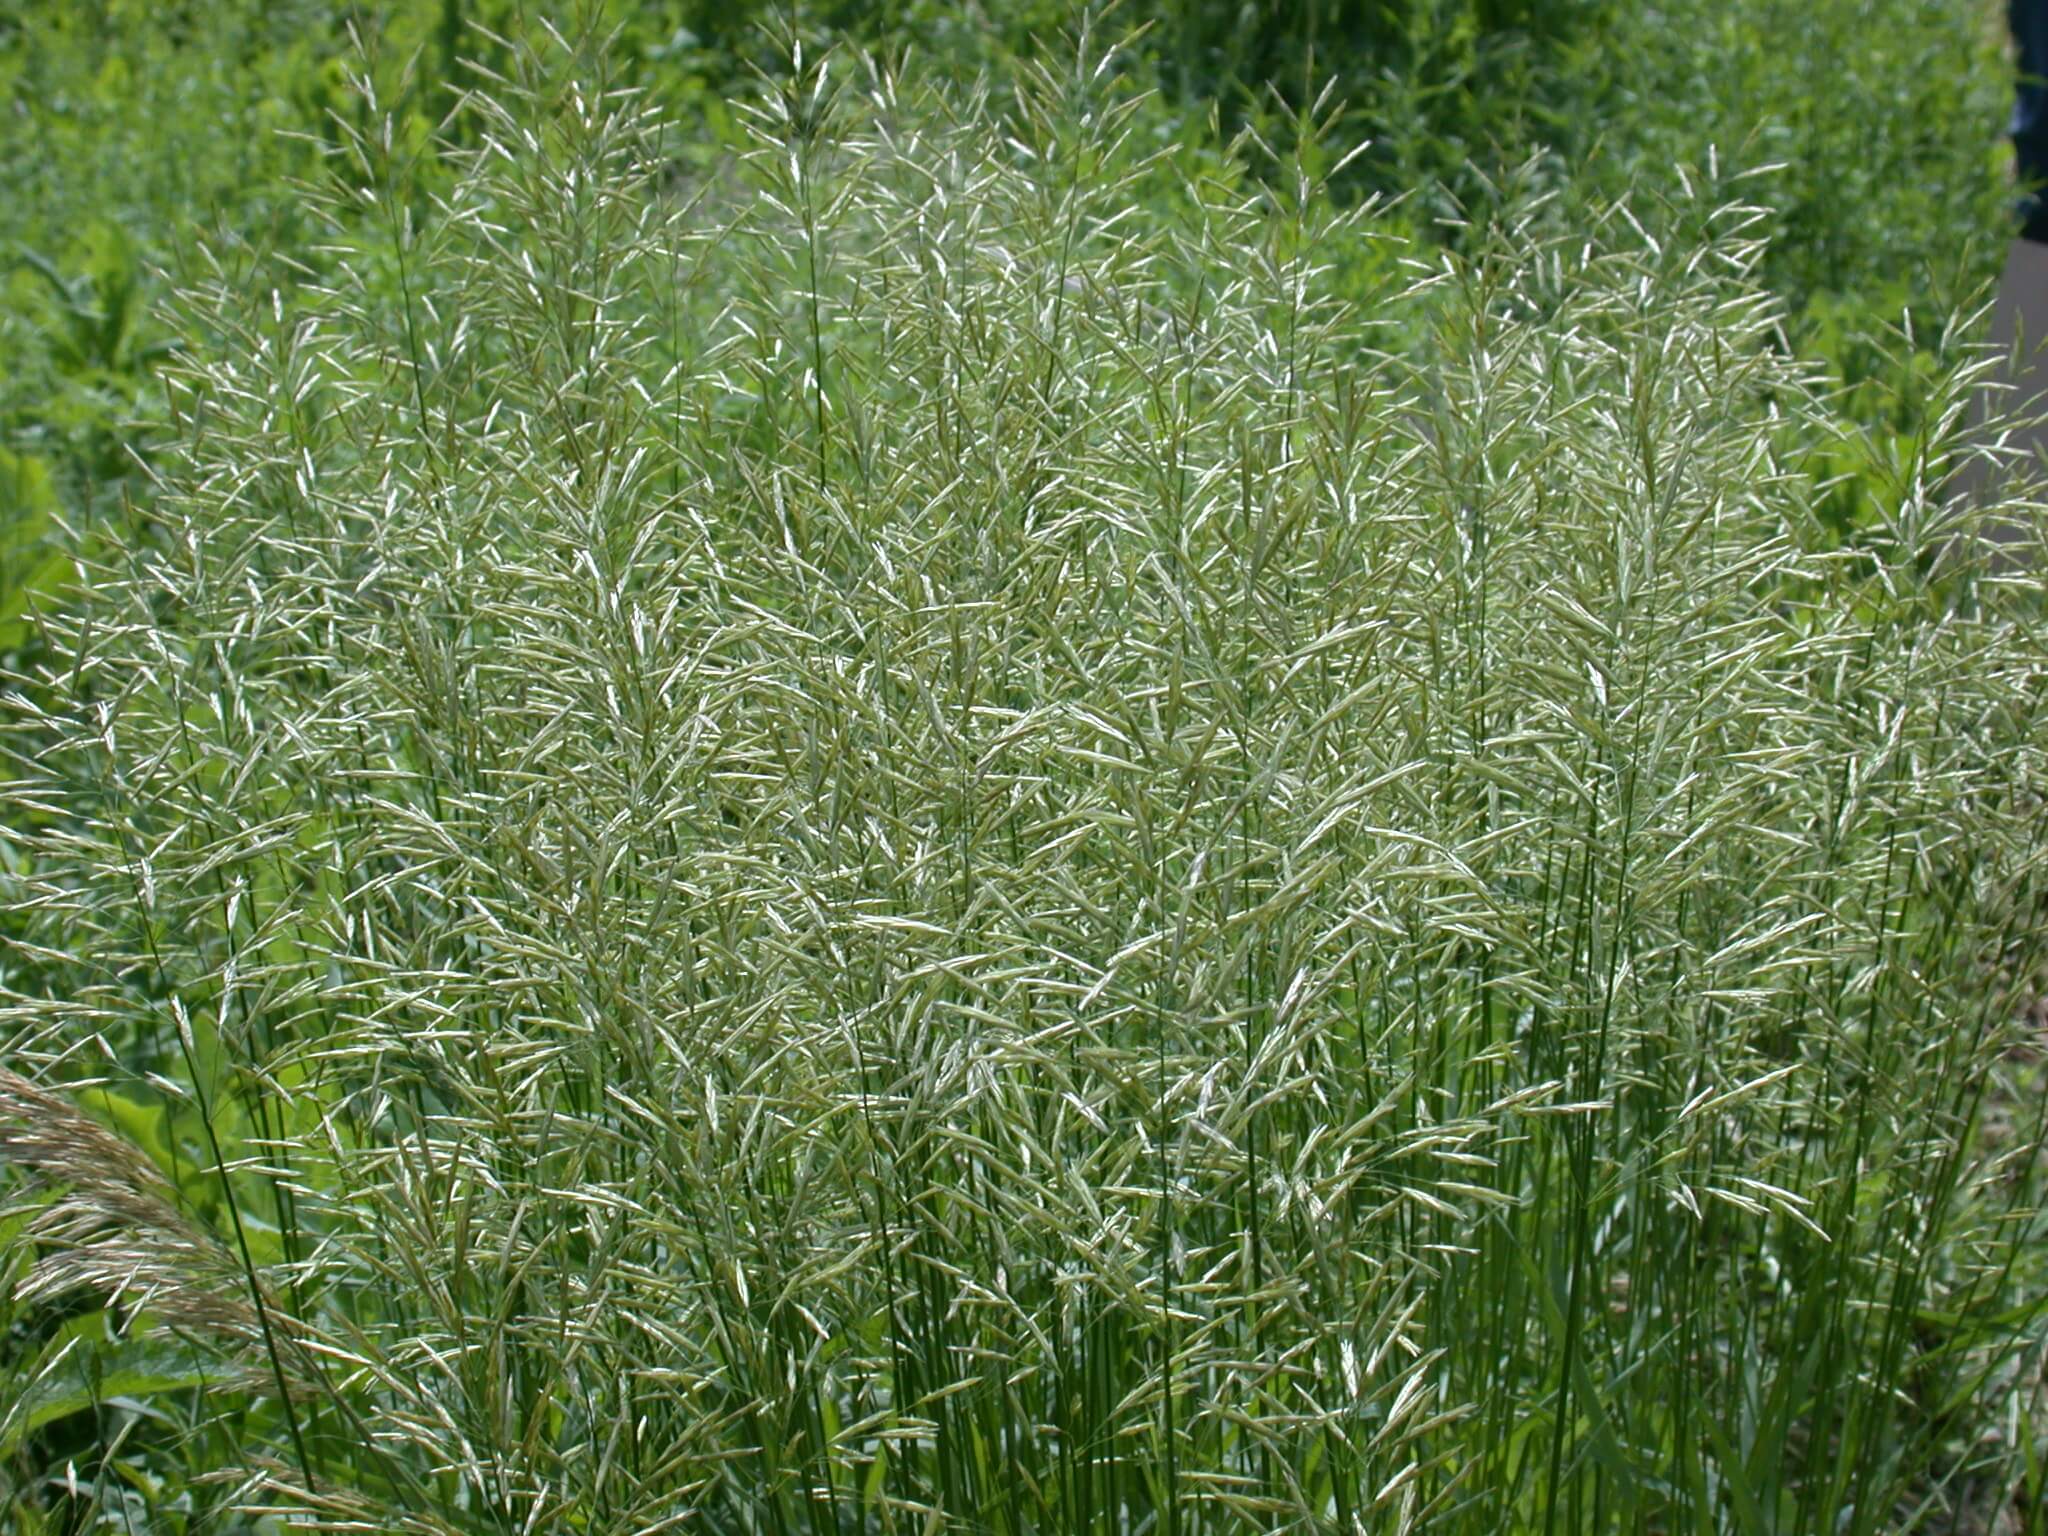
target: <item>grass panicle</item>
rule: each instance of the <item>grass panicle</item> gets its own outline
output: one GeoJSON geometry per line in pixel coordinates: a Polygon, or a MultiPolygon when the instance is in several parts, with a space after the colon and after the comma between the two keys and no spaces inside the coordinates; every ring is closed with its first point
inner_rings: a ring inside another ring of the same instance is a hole
{"type": "MultiPolygon", "coordinates": [[[[244,1501],[348,1529],[738,1533],[1841,1532],[1951,1529],[1968,1509],[2039,1530],[2040,1135],[2004,978],[2041,956],[2044,867],[2039,597],[1968,555],[1977,510],[1942,501],[1955,433],[1922,444],[1880,548],[1836,548],[1812,465],[1837,434],[1818,380],[1781,350],[1748,186],[1693,172],[1648,232],[1624,209],[1562,241],[1530,192],[1469,257],[1420,252],[1324,195],[1312,114],[1291,176],[1254,182],[1230,153],[1161,142],[1100,47],[964,88],[797,49],[744,115],[752,148],[716,173],[681,170],[650,107],[608,80],[601,37],[512,49],[465,101],[451,187],[423,192],[367,102],[336,152],[335,235],[319,266],[269,291],[227,247],[188,289],[148,535],[91,571],[9,721],[16,918],[64,967],[61,991],[0,1001],[26,1081],[4,1091],[91,1138],[54,1096],[87,1039],[121,1063],[169,1059],[175,1007],[222,1152],[216,1189],[183,1100],[162,1100],[186,1221],[236,1221],[305,1382],[301,1468],[276,1414],[247,1413],[226,1465],[244,1501]]],[[[173,1205],[95,1216],[134,1245],[173,1205]]],[[[52,1128],[3,1144],[41,1172],[52,1128]]]]}

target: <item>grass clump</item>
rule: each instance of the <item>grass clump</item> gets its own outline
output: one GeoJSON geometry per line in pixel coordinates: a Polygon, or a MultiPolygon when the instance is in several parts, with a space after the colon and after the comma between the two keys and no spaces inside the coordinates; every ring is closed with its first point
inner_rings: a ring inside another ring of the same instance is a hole
{"type": "MultiPolygon", "coordinates": [[[[214,1477],[185,1511],[286,1509],[357,1530],[995,1532],[1902,1530],[2038,1509],[2037,1127],[2006,1115],[2018,971],[2040,955],[2043,644],[2033,595],[1974,566],[1933,437],[1875,553],[1834,554],[1808,463],[1835,428],[1774,331],[1744,189],[1695,174],[1651,240],[1625,214],[1566,244],[1509,219],[1473,256],[1379,262],[1380,291],[1342,306],[1327,295],[1329,253],[1375,237],[1371,205],[1338,214],[1310,176],[1254,183],[1224,153],[1161,153],[1103,53],[964,93],[800,52],[749,108],[754,149],[726,175],[687,178],[594,39],[522,51],[468,104],[452,191],[419,196],[369,121],[336,170],[336,244],[289,290],[228,249],[186,297],[148,536],[85,579],[11,708],[10,905],[44,989],[8,997],[7,1151],[20,1168],[16,1453],[89,1368],[131,1370],[114,1445],[182,1442],[214,1477]],[[96,1122],[119,1127],[151,1164],[86,1166],[96,1122]],[[1425,361],[1382,355],[1376,326],[1426,327],[1425,361]],[[28,1076],[71,1089],[70,1131],[23,1129],[53,1101],[28,1076]]],[[[90,1490],[18,1493],[55,1523],[90,1506],[90,1490]]]]}

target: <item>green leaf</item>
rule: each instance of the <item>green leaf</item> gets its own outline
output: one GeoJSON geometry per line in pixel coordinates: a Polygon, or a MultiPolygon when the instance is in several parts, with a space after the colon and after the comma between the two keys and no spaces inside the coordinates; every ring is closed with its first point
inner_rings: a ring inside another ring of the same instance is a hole
{"type": "Polygon", "coordinates": [[[35,598],[53,593],[63,576],[65,562],[61,551],[51,547],[51,537],[59,504],[48,469],[38,459],[0,448],[0,654],[20,647],[32,633],[28,613],[35,598]]]}
{"type": "Polygon", "coordinates": [[[1699,1417],[1714,1448],[1717,1460],[1744,1531],[1760,1534],[1768,1529],[1760,1506],[1749,1483],[1743,1459],[1723,1428],[1711,1413],[1702,1413],[1699,1417]]]}
{"type": "Polygon", "coordinates": [[[104,1122],[147,1154],[167,1179],[174,1179],[176,1166],[171,1147],[170,1108],[162,1103],[142,1103],[104,1089],[82,1094],[79,1099],[80,1107],[104,1122]]]}
{"type": "Polygon", "coordinates": [[[54,1422],[116,1399],[145,1400],[170,1393],[198,1390],[221,1381],[220,1369],[207,1367],[190,1344],[162,1335],[93,1342],[77,1337],[81,1323],[104,1327],[104,1314],[96,1313],[68,1324],[66,1331],[76,1341],[67,1353],[60,1347],[45,1353],[61,1357],[24,1391],[13,1410],[0,1425],[0,1455],[13,1454],[25,1437],[54,1422]]]}

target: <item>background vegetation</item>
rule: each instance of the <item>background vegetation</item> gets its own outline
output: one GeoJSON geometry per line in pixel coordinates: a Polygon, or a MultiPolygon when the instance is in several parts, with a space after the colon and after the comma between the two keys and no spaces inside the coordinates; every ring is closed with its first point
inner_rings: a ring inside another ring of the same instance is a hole
{"type": "Polygon", "coordinates": [[[6,1183],[0,1456],[4,1529],[528,1531],[2042,1531],[2041,1104],[2026,983],[2043,961],[2039,595],[1970,554],[1980,509],[1941,494],[1965,455],[1972,307],[2003,248],[1999,18],[1956,4],[1149,4],[1083,29],[1065,6],[588,4],[550,24],[516,4],[127,6],[21,8],[0,24],[9,249],[0,452],[0,1146],[6,1183]]]}
{"type": "MultiPolygon", "coordinates": [[[[1681,0],[1650,12],[1601,0],[1150,0],[1112,10],[1112,26],[1150,28],[1117,67],[1162,92],[1152,131],[1197,143],[1212,117],[1227,131],[1254,123],[1277,153],[1291,153],[1296,117],[1331,87],[1344,109],[1341,144],[1368,143],[1336,185],[1339,197],[1400,197],[1387,225],[1427,240],[1462,238],[1448,221],[1485,219],[1503,182],[1542,152],[1559,228],[1645,184],[1668,191],[1673,166],[1778,167],[1753,190],[1769,213],[1766,280],[1786,302],[1788,343],[1850,387],[1849,415],[1889,439],[1920,432],[1924,367],[1911,356],[1996,270],[2006,183],[2001,139],[2009,83],[1995,6],[1938,0],[1870,6],[1681,0]],[[1895,337],[1910,300],[1926,317],[1915,342],[1895,337]]],[[[411,157],[412,197],[429,197],[440,174],[436,128],[461,141],[468,65],[490,66],[527,13],[515,0],[418,0],[371,9],[319,0],[213,0],[202,6],[95,0],[86,5],[22,5],[0,20],[0,70],[8,106],[0,190],[13,214],[0,342],[0,554],[8,578],[0,606],[0,643],[20,644],[27,600],[60,578],[50,530],[65,522],[98,528],[137,493],[135,455],[160,404],[149,375],[172,343],[158,312],[163,277],[203,233],[304,259],[315,232],[296,187],[364,116],[349,71],[367,67],[411,157]]],[[[781,9],[762,0],[579,0],[577,27],[615,36],[607,66],[675,120],[677,160],[702,165],[737,142],[726,97],[778,63],[769,39],[781,9]]],[[[1052,0],[984,7],[931,0],[838,0],[802,10],[816,46],[835,38],[921,54],[936,72],[1002,71],[1062,36],[1077,12],[1052,0]]],[[[1836,512],[1845,527],[1870,511],[1852,480],[1836,512]]]]}

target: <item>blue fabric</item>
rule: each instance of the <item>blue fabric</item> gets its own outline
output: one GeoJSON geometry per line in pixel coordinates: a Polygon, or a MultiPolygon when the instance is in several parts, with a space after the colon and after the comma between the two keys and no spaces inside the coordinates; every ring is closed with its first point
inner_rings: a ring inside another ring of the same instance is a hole
{"type": "Polygon", "coordinates": [[[2008,0],[2009,24],[2017,46],[2019,78],[2009,132],[2015,146],[2017,176],[2021,189],[2018,211],[2021,238],[2048,244],[2048,137],[2048,0],[2008,0]]]}

